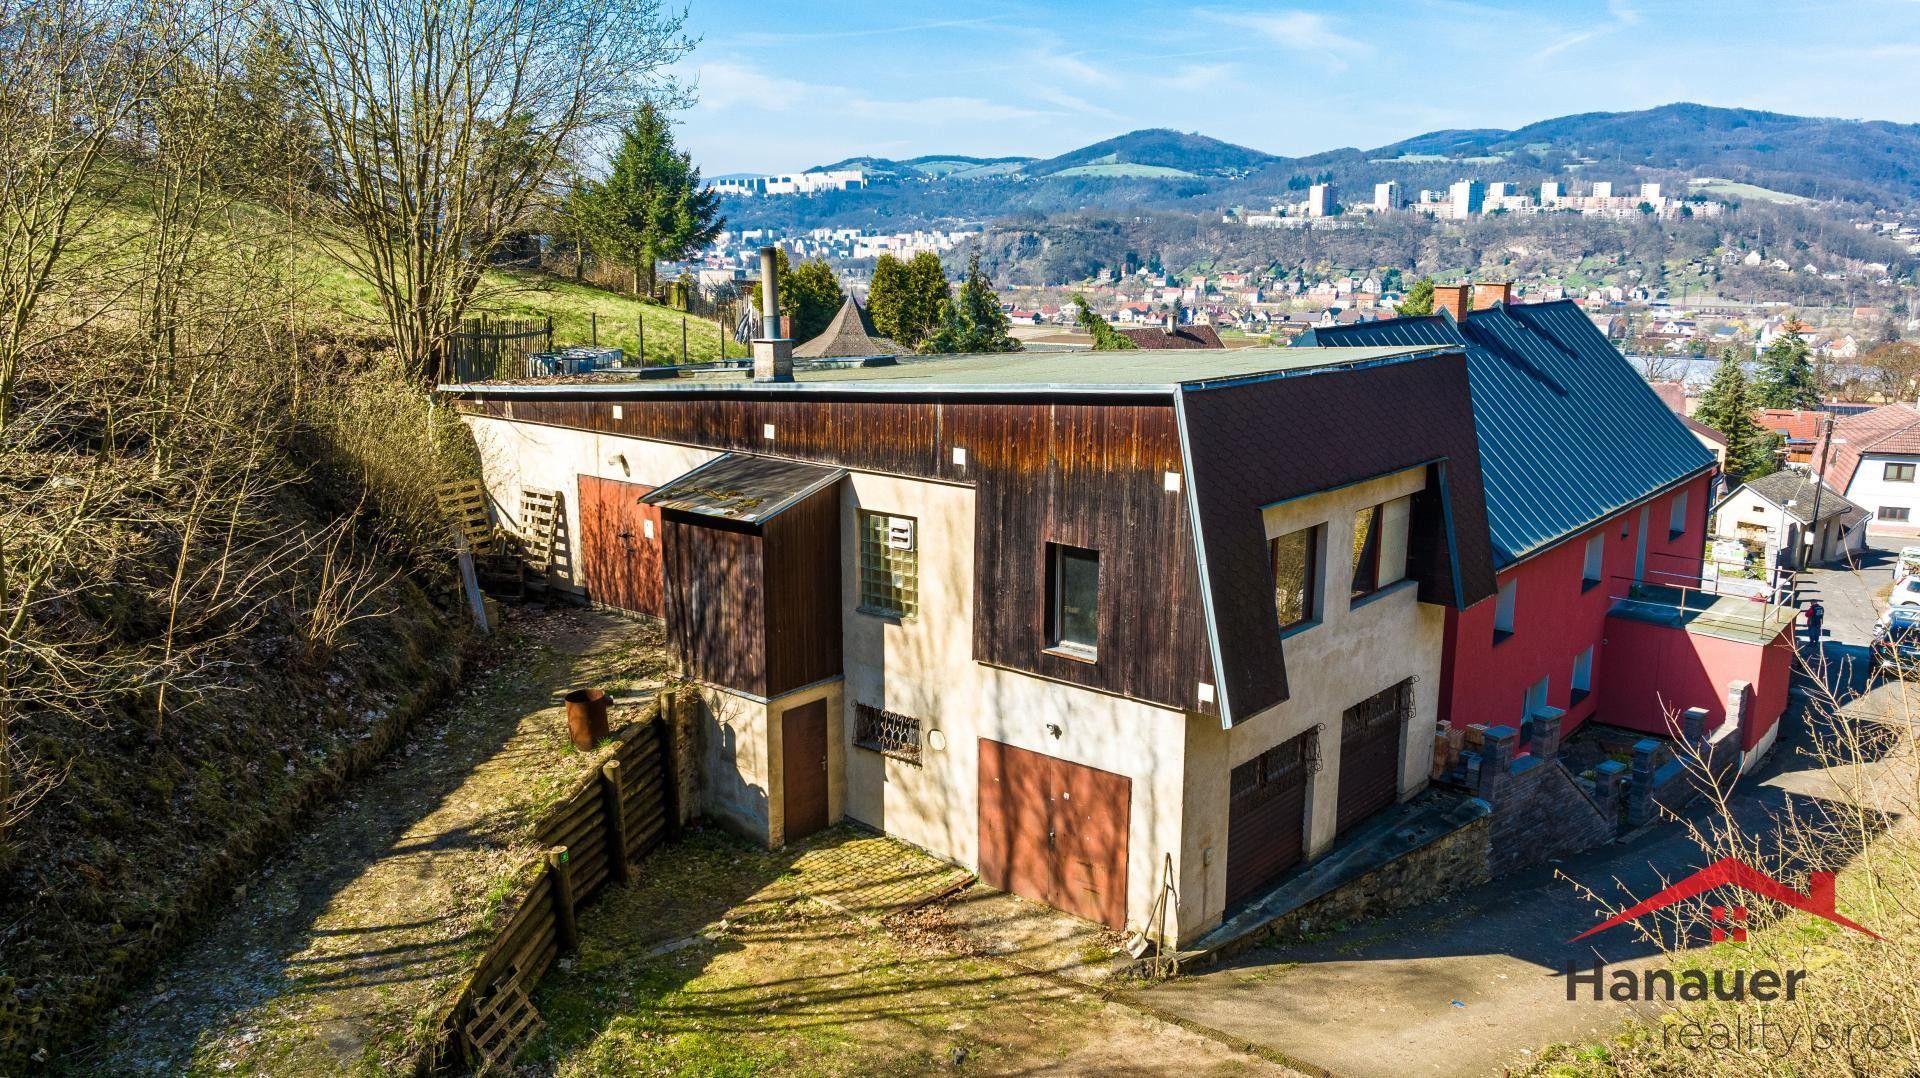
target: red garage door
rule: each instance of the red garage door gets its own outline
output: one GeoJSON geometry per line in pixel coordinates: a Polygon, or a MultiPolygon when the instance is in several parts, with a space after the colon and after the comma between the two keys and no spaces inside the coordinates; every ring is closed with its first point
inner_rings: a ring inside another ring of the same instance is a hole
{"type": "Polygon", "coordinates": [[[985,883],[1119,929],[1125,925],[1130,786],[1129,778],[983,738],[980,742],[979,786],[980,872],[985,883]]]}
{"type": "Polygon", "coordinates": [[[592,602],[657,617],[664,616],[660,509],[637,501],[655,488],[647,485],[579,475],[578,482],[582,554],[582,578],[592,602]]]}

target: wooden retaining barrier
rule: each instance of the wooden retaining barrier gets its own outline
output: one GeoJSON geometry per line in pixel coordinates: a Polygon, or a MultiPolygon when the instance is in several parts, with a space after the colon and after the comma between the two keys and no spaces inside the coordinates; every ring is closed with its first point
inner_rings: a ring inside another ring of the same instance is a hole
{"type": "Polygon", "coordinates": [[[543,853],[528,868],[534,874],[517,905],[498,927],[446,1012],[432,1058],[420,1060],[422,1073],[448,1066],[483,1074],[507,1069],[515,1053],[538,1031],[539,1021],[529,999],[539,979],[558,958],[578,948],[577,909],[608,882],[631,882],[635,864],[679,832],[681,819],[678,728],[683,708],[697,705],[693,694],[663,691],[641,718],[622,727],[611,736],[616,744],[607,759],[579,780],[534,831],[543,853]]]}

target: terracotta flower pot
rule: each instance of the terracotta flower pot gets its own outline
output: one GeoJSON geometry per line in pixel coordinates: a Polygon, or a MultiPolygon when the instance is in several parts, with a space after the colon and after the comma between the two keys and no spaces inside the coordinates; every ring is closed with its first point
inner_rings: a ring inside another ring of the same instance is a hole
{"type": "Polygon", "coordinates": [[[564,696],[570,738],[575,748],[581,751],[590,751],[609,735],[609,720],[610,696],[605,690],[598,688],[575,689],[564,696]]]}

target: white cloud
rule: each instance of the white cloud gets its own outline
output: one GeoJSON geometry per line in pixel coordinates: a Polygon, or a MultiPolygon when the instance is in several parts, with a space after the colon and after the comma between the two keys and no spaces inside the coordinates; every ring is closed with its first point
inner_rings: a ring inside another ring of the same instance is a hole
{"type": "Polygon", "coordinates": [[[1301,53],[1320,55],[1337,68],[1344,68],[1346,60],[1370,55],[1374,49],[1370,44],[1338,32],[1331,20],[1320,14],[1302,11],[1288,11],[1249,13],[1202,10],[1196,13],[1206,20],[1258,34],[1277,47],[1301,53]]]}

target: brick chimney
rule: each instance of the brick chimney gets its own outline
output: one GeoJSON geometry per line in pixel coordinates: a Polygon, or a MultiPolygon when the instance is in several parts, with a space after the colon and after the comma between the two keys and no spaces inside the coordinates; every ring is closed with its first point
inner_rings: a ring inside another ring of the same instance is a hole
{"type": "Polygon", "coordinates": [[[1512,282],[1475,282],[1472,286],[1472,311],[1488,309],[1498,303],[1510,302],[1512,282]]]}
{"type": "Polygon", "coordinates": [[[1443,309],[1452,316],[1455,322],[1464,321],[1469,309],[1468,304],[1472,285],[1463,283],[1450,285],[1435,285],[1433,293],[1433,304],[1436,314],[1443,309]]]}
{"type": "Polygon", "coordinates": [[[760,248],[762,292],[761,308],[765,335],[752,341],[754,380],[758,382],[791,382],[793,378],[793,342],[784,332],[784,318],[780,315],[777,258],[777,249],[771,245],[760,248]]]}

